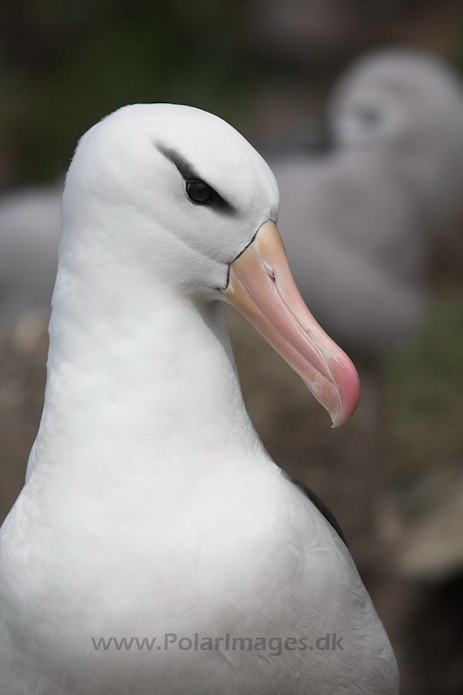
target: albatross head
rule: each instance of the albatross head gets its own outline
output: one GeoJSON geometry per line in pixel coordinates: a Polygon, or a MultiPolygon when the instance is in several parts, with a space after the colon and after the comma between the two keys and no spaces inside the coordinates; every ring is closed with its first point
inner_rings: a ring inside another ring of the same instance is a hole
{"type": "Polygon", "coordinates": [[[191,107],[157,104],[124,107],[89,130],[81,140],[67,176],[63,210],[64,234],[60,259],[70,252],[69,238],[85,234],[87,242],[86,263],[92,238],[100,237],[108,256],[118,255],[129,269],[135,267],[147,278],[195,301],[206,302],[221,300],[235,305],[303,379],[314,396],[328,411],[335,426],[342,424],[355,410],[359,395],[358,375],[350,360],[319,326],[304,304],[291,275],[283,244],[276,225],[279,202],[277,184],[267,164],[243,137],[229,125],[213,115],[191,107]]]}
{"type": "Polygon", "coordinates": [[[390,49],[372,53],[356,61],[339,82],[330,100],[331,122],[336,142],[341,150],[376,152],[382,156],[391,155],[396,166],[401,168],[408,181],[420,185],[426,199],[431,193],[434,206],[443,207],[443,200],[450,195],[448,189],[454,189],[450,194],[460,200],[463,169],[463,92],[460,79],[454,70],[437,56],[405,49],[390,49]]]}

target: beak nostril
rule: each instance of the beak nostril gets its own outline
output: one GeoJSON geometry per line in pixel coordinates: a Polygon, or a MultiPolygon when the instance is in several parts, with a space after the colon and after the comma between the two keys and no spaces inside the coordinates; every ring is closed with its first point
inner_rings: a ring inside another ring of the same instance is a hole
{"type": "Polygon", "coordinates": [[[270,279],[275,282],[276,280],[276,274],[273,267],[267,262],[264,261],[264,267],[267,274],[270,279]]]}

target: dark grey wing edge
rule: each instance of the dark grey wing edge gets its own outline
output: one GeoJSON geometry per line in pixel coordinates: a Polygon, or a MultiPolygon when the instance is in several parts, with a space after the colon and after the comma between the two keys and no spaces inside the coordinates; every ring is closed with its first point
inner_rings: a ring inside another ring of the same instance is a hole
{"type": "Polygon", "coordinates": [[[302,482],[290,474],[286,473],[287,478],[303,492],[317,508],[338,534],[348,548],[347,541],[339,524],[335,517],[332,513],[319,497],[302,482]]]}

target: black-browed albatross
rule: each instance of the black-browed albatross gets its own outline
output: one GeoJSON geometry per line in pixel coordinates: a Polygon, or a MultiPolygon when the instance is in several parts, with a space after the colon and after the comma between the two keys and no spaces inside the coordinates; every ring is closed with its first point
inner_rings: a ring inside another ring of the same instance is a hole
{"type": "Polygon", "coordinates": [[[0,692],[4,695],[226,695],[397,695],[398,673],[389,642],[342,538],[309,499],[271,460],[252,427],[243,404],[223,316],[223,300],[235,304],[288,361],[339,426],[351,415],[358,401],[358,378],[352,363],[315,322],[296,290],[276,225],[279,204],[277,187],[270,169],[244,138],[219,118],[193,108],[163,104],[124,107],[93,127],[80,141],[67,176],[63,208],[63,230],[51,320],[47,386],[40,428],[29,461],[25,486],[0,532],[0,692]]]}

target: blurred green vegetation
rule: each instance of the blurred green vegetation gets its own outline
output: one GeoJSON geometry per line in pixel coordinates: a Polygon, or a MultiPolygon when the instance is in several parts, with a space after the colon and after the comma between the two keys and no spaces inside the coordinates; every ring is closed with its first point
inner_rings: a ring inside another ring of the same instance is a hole
{"type": "Polygon", "coordinates": [[[184,0],[117,0],[82,0],[78,3],[62,3],[55,0],[21,0],[1,7],[0,82],[2,95],[0,144],[15,163],[20,180],[46,180],[64,171],[77,139],[87,128],[106,114],[124,104],[151,101],[171,101],[195,105],[221,114],[239,111],[239,105],[253,80],[252,70],[246,65],[240,35],[243,0],[216,3],[211,0],[197,0],[194,4],[184,0]]]}
{"type": "Polygon", "coordinates": [[[417,345],[388,365],[386,369],[387,390],[387,411],[392,419],[394,438],[392,445],[396,484],[405,491],[412,489],[420,480],[427,469],[445,467],[449,469],[463,467],[463,298],[461,292],[453,295],[443,294],[434,300],[426,327],[417,345]]]}
{"type": "Polygon", "coordinates": [[[389,375],[391,383],[392,396],[396,402],[398,419],[402,422],[405,418],[420,419],[435,415],[436,410],[453,408],[455,398],[459,399],[463,398],[463,302],[454,297],[434,301],[428,323],[419,343],[414,350],[402,356],[391,364],[389,375]]]}
{"type": "MultiPolygon", "coordinates": [[[[287,116],[286,100],[299,102],[305,112],[308,97],[317,97],[334,73],[327,73],[330,53],[320,54],[311,62],[286,62],[270,50],[273,42],[259,34],[266,4],[251,0],[88,0],[72,3],[55,0],[3,0],[0,7],[0,184],[14,185],[32,181],[47,181],[64,173],[79,136],[100,118],[123,104],[152,101],[186,103],[210,110],[224,117],[246,133],[255,108],[255,122],[261,125],[262,101],[275,107],[277,121],[287,116]],[[2,181],[2,168],[7,171],[2,181]]],[[[393,23],[383,35],[402,42],[407,30],[413,43],[415,34],[429,33],[429,0],[401,4],[391,0],[389,9],[384,5],[376,21],[387,18],[393,23]],[[415,14],[419,18],[413,29],[404,28],[415,14]]],[[[367,3],[353,3],[351,9],[364,23],[363,34],[373,25],[377,12],[367,3]]],[[[453,16],[446,24],[453,56],[460,56],[454,34],[461,31],[453,16]]],[[[442,42],[441,26],[438,22],[434,31],[438,48],[442,42]]],[[[374,44],[379,35],[372,35],[366,44],[374,44]]],[[[297,47],[290,46],[289,54],[297,54],[297,47]]],[[[452,5],[451,0],[444,0],[442,7],[452,5]]],[[[463,7],[457,16],[463,16],[463,7]]]]}

